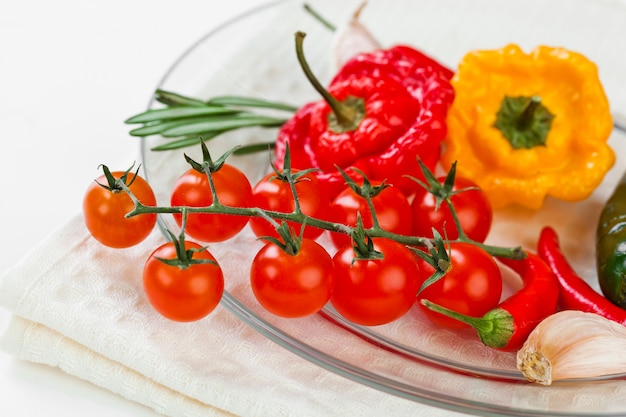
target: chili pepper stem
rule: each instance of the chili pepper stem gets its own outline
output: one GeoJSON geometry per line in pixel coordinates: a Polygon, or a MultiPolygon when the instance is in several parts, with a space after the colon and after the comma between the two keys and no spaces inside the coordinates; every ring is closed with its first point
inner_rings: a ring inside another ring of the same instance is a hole
{"type": "Polygon", "coordinates": [[[470,326],[476,330],[481,341],[487,346],[494,348],[504,348],[513,335],[514,329],[513,318],[510,313],[500,308],[496,308],[491,310],[481,317],[473,317],[462,314],[431,302],[431,301],[424,299],[420,302],[431,310],[457,320],[470,326]]]}
{"type": "Polygon", "coordinates": [[[329,127],[334,124],[333,129],[340,133],[354,130],[358,127],[363,118],[365,113],[363,100],[355,97],[348,97],[344,102],[340,101],[330,94],[322,85],[313,73],[304,56],[303,47],[303,40],[306,35],[304,32],[297,31],[295,36],[296,42],[296,50],[297,58],[305,75],[309,81],[316,90],[323,98],[332,110],[336,123],[329,123],[329,127]]]}

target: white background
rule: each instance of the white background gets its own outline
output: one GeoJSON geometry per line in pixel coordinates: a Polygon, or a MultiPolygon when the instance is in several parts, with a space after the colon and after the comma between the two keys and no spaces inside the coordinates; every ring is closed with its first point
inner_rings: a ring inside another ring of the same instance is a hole
{"type": "MultiPolygon", "coordinates": [[[[248,9],[270,2],[266,0],[116,0],[102,1],[56,0],[0,0],[0,225],[1,230],[0,273],[12,266],[37,243],[80,211],[83,193],[92,180],[99,175],[98,164],[125,169],[138,157],[138,141],[128,135],[129,127],[123,123],[125,119],[144,110],[152,93],[165,72],[192,43],[218,25],[248,9]]],[[[27,416],[156,416],[151,410],[52,368],[18,361],[0,351],[0,415],[16,417],[27,416]]],[[[4,328],[9,318],[9,312],[0,308],[0,328],[4,328]]]]}

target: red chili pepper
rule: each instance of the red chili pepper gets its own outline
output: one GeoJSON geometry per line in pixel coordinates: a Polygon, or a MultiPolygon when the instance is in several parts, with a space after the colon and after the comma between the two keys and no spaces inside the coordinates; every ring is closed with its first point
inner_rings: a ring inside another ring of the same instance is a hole
{"type": "Polygon", "coordinates": [[[544,319],[557,311],[559,288],[555,277],[548,265],[537,255],[527,251],[527,256],[520,260],[501,258],[499,260],[519,274],[523,281],[523,287],[514,294],[500,303],[498,307],[491,310],[481,317],[469,317],[455,312],[422,299],[422,303],[433,310],[457,319],[472,326],[478,333],[481,340],[485,345],[498,349],[508,351],[519,349],[523,344],[532,330],[544,319]]]}
{"type": "Polygon", "coordinates": [[[595,313],[626,326],[626,311],[613,303],[594,289],[579,275],[575,271],[561,251],[558,236],[555,230],[549,227],[544,227],[540,233],[537,250],[539,255],[549,266],[557,278],[560,290],[559,297],[559,307],[563,309],[576,310],[595,313]]]}
{"type": "Polygon", "coordinates": [[[306,104],[280,129],[276,143],[276,166],[281,169],[288,143],[291,156],[291,166],[298,169],[319,168],[318,176],[333,197],[345,187],[345,181],[337,169],[359,168],[373,181],[385,180],[410,195],[419,185],[404,176],[423,177],[417,161],[418,157],[431,169],[435,168],[446,133],[445,114],[453,99],[454,93],[448,79],[449,74],[431,59],[421,58],[426,56],[408,47],[397,47],[390,50],[358,55],[341,69],[326,91],[320,86],[310,72],[303,57],[301,44],[297,45],[298,56],[308,78],[323,96],[324,100],[306,104]]]}

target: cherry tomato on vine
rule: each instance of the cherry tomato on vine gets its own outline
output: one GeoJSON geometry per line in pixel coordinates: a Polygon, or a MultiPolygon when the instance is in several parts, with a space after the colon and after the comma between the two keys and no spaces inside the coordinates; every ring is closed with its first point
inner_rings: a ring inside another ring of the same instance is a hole
{"type": "MultiPolygon", "coordinates": [[[[217,242],[224,241],[233,237],[245,227],[249,220],[248,216],[241,216],[225,214],[188,213],[185,233],[192,238],[206,242],[217,242]]],[[[223,164],[220,169],[212,174],[213,181],[219,201],[224,205],[232,207],[250,207],[252,200],[252,188],[250,182],[242,171],[230,164],[223,164]]],[[[173,188],[170,202],[172,206],[206,207],[213,203],[213,199],[207,175],[194,169],[190,168],[179,177],[173,188]]],[[[179,212],[172,215],[180,227],[182,223],[182,216],[179,212]]]]}
{"type": "MultiPolygon", "coordinates": [[[[471,180],[457,176],[454,182],[453,191],[472,187],[472,189],[453,195],[451,199],[462,228],[469,238],[478,242],[484,242],[491,228],[493,214],[491,205],[484,192],[471,180]]],[[[421,187],[415,195],[411,205],[413,220],[413,235],[433,238],[432,228],[436,229],[440,234],[450,240],[458,239],[458,233],[449,206],[444,201],[436,210],[436,197],[431,193],[421,187]]],[[[439,182],[443,183],[446,177],[438,177],[439,182]]]]}
{"type": "Polygon", "coordinates": [[[256,298],[266,310],[278,316],[290,318],[306,316],[317,312],[328,302],[334,287],[333,260],[323,247],[311,239],[303,238],[298,253],[294,255],[288,253],[273,242],[267,242],[257,254],[252,262],[250,276],[251,287],[256,298]]]}
{"type": "MultiPolygon", "coordinates": [[[[143,282],[144,290],[149,301],[155,310],[165,317],[174,321],[187,322],[199,320],[213,311],[220,301],[224,290],[224,279],[222,271],[212,254],[208,250],[195,251],[192,258],[212,261],[215,263],[196,263],[183,267],[166,264],[159,259],[175,259],[177,255],[174,243],[168,241],[151,253],[144,266],[143,273],[143,282]]],[[[194,242],[185,241],[185,250],[193,249],[198,250],[203,247],[194,242]]]]}
{"type": "Polygon", "coordinates": [[[338,250],[333,258],[335,265],[335,287],[331,300],[332,305],[343,317],[357,324],[366,325],[379,325],[391,322],[405,314],[415,302],[420,283],[420,273],[416,257],[410,250],[403,245],[393,240],[377,238],[373,240],[374,249],[383,254],[384,259],[367,260],[355,259],[354,249],[348,246],[338,250]]]}
{"type": "MultiPolygon", "coordinates": [[[[106,175],[101,175],[88,188],[83,200],[83,213],[85,224],[91,235],[104,245],[115,248],[124,248],[133,246],[144,240],[152,231],[156,223],[157,214],[142,214],[127,218],[124,216],[133,210],[135,205],[126,191],[113,187],[107,188],[108,181],[106,175]]],[[[125,182],[131,191],[144,206],[156,206],[156,199],[151,187],[143,178],[132,173],[128,173],[125,182]]],[[[125,173],[121,171],[110,172],[115,179],[121,178],[125,173]]]]}
{"type": "MultiPolygon", "coordinates": [[[[263,177],[253,188],[253,206],[267,210],[288,213],[294,212],[295,204],[291,188],[287,181],[277,177],[274,172],[263,177]]],[[[296,192],[301,209],[304,214],[323,220],[327,215],[330,200],[325,191],[320,185],[316,176],[311,173],[299,177],[295,184],[296,192]]],[[[267,236],[278,238],[279,236],[274,226],[265,219],[258,217],[250,218],[250,226],[256,236],[267,236]]],[[[304,237],[314,239],[322,235],[323,229],[307,226],[304,230],[304,237]]],[[[288,223],[298,234],[302,225],[296,223],[288,223]]],[[[293,170],[294,174],[300,171],[293,170]]]]}
{"type": "MultiPolygon", "coordinates": [[[[371,199],[381,228],[387,231],[410,236],[412,229],[412,219],[409,201],[399,189],[392,187],[387,187],[371,199]]],[[[360,213],[365,229],[372,226],[372,215],[365,198],[356,194],[350,187],[346,187],[331,203],[329,213],[329,220],[354,227],[357,223],[357,213],[360,213]]],[[[341,233],[330,233],[331,240],[337,249],[346,246],[350,246],[351,240],[349,236],[341,233]]]]}
{"type": "MultiPolygon", "coordinates": [[[[458,321],[431,310],[421,304],[420,300],[426,299],[434,303],[465,315],[480,317],[498,305],[502,294],[502,277],[501,272],[493,257],[483,249],[472,244],[461,242],[450,243],[450,268],[443,277],[423,290],[417,297],[417,303],[426,316],[437,325],[448,328],[463,328],[469,326],[458,321]]],[[[435,270],[423,260],[419,265],[422,272],[422,282],[429,278],[435,270]]]]}

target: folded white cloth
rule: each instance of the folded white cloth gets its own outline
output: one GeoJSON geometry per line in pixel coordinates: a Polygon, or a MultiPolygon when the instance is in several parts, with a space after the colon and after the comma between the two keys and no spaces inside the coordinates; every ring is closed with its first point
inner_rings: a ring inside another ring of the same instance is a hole
{"type": "MultiPolygon", "coordinates": [[[[158,230],[138,247],[120,250],[106,248],[90,237],[83,223],[81,214],[34,248],[26,258],[5,273],[0,281],[0,304],[16,314],[0,340],[0,347],[16,357],[53,366],[147,406],[167,416],[355,416],[394,415],[451,415],[441,410],[425,406],[421,414],[419,404],[386,394],[336,375],[297,356],[261,335],[220,306],[205,319],[194,323],[175,323],[160,317],[149,305],[142,292],[141,271],[145,258],[163,239],[158,230]]],[[[229,271],[241,267],[241,254],[230,249],[223,268],[229,271]]]]}

